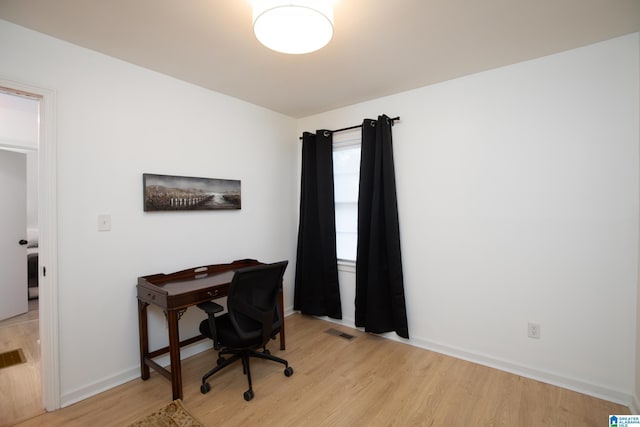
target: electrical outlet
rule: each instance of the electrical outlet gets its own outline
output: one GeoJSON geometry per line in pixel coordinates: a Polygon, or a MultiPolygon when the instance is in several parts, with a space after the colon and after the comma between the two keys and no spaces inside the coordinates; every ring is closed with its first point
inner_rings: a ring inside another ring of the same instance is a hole
{"type": "Polygon", "coordinates": [[[529,338],[540,339],[541,335],[540,332],[540,324],[528,322],[528,336],[529,338]]]}

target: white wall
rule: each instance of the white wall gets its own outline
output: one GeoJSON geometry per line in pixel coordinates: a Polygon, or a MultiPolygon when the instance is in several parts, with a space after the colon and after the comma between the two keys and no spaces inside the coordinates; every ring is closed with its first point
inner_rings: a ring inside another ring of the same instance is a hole
{"type": "MultiPolygon", "coordinates": [[[[382,113],[402,116],[394,131],[397,178],[411,343],[627,403],[634,389],[638,259],[638,218],[639,46],[637,34],[298,120],[262,109],[0,21],[0,77],[57,91],[59,288],[62,403],[67,404],[138,375],[138,340],[135,287],[137,276],[248,257],[269,261],[295,258],[299,173],[296,167],[299,131],[347,126],[382,113]],[[243,207],[240,212],[142,213],[142,172],[242,179],[243,207]],[[97,214],[112,214],[112,232],[97,232],[97,214]],[[542,340],[526,337],[527,321],[541,323],[542,340]]],[[[353,281],[347,271],[340,274],[345,322],[353,322],[353,281]]],[[[166,344],[163,314],[152,311],[152,346],[166,344]]],[[[194,332],[200,314],[191,309],[180,323],[183,338],[194,332]]],[[[285,275],[286,307],[292,307],[293,267],[285,275]]]]}
{"type": "Polygon", "coordinates": [[[38,240],[38,186],[39,178],[38,155],[38,151],[28,151],[26,154],[26,166],[27,178],[26,182],[27,186],[27,236],[28,240],[38,240]]]}
{"type": "MultiPolygon", "coordinates": [[[[0,77],[57,91],[58,234],[61,385],[62,406],[139,375],[139,354],[135,284],[138,276],[251,257],[266,261],[295,260],[296,121],[290,118],[60,41],[0,20],[0,77]],[[142,209],[142,176],[144,172],[242,180],[242,207],[240,211],[164,213],[144,213],[142,209]],[[112,215],[112,232],[97,232],[97,215],[112,215]]],[[[164,315],[157,310],[151,310],[151,346],[161,346],[167,343],[164,315]]],[[[195,308],[187,312],[181,322],[181,337],[193,336],[201,316],[195,308]]],[[[292,285],[293,267],[285,275],[285,289],[292,285]]],[[[285,304],[291,307],[290,291],[285,304]]]]}
{"type": "Polygon", "coordinates": [[[31,232],[29,238],[37,239],[37,229],[38,225],[37,212],[38,178],[38,158],[37,154],[38,142],[38,107],[39,101],[0,92],[0,148],[16,149],[26,154],[27,164],[27,227],[31,232]]]}
{"type": "Polygon", "coordinates": [[[635,391],[633,402],[631,407],[632,409],[631,413],[636,414],[640,413],[640,281],[639,281],[637,294],[636,317],[636,352],[635,391]]]}
{"type": "MultiPolygon", "coordinates": [[[[299,121],[298,131],[349,126],[382,113],[402,117],[393,129],[407,309],[411,343],[629,404],[634,391],[638,258],[639,130],[638,33],[590,46],[438,84],[309,117],[299,121]],[[541,324],[541,340],[527,338],[527,322],[541,324]]],[[[353,325],[353,273],[340,272],[344,323],[353,325]]]]}
{"type": "Polygon", "coordinates": [[[0,93],[0,145],[7,147],[36,150],[38,147],[38,102],[37,100],[1,92],[0,93]]]}
{"type": "MultiPolygon", "coordinates": [[[[636,414],[640,413],[640,276],[639,278],[637,292],[636,321],[636,358],[635,386],[634,407],[632,413],[636,414]]],[[[638,76],[640,80],[640,65],[638,68],[638,76]]],[[[640,45],[636,48],[640,51],[640,45]]],[[[639,263],[639,270],[640,268],[640,261],[639,263]]],[[[639,94],[640,97],[640,91],[639,94]]],[[[640,246],[640,240],[639,243],[640,246]]]]}

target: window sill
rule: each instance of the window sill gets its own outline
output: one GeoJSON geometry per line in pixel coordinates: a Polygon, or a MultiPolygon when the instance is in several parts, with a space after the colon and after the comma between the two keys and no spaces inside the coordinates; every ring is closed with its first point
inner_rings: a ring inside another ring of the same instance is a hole
{"type": "Polygon", "coordinates": [[[338,266],[338,271],[348,272],[351,273],[355,273],[356,269],[356,265],[355,261],[343,260],[338,260],[337,264],[338,266]]]}

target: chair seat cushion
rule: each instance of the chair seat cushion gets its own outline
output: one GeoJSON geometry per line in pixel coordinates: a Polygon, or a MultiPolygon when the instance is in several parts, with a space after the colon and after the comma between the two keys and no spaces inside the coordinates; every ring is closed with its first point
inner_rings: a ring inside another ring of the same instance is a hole
{"type": "MultiPolygon", "coordinates": [[[[241,349],[244,348],[254,348],[262,345],[262,331],[259,323],[255,322],[255,332],[250,334],[250,338],[246,340],[241,339],[237,334],[231,322],[229,315],[226,313],[215,318],[216,331],[218,343],[224,347],[241,349]]],[[[199,328],[201,334],[209,338],[212,338],[208,319],[205,319],[200,323],[199,328]]],[[[280,327],[273,330],[272,336],[277,335],[280,331],[280,327]]]]}

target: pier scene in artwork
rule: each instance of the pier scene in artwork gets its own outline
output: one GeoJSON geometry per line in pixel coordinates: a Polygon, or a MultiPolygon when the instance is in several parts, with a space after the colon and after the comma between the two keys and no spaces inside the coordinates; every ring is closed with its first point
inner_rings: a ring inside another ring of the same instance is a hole
{"type": "Polygon", "coordinates": [[[143,174],[144,196],[144,211],[206,210],[227,209],[241,209],[241,201],[240,180],[184,177],[164,175],[143,174]]]}

